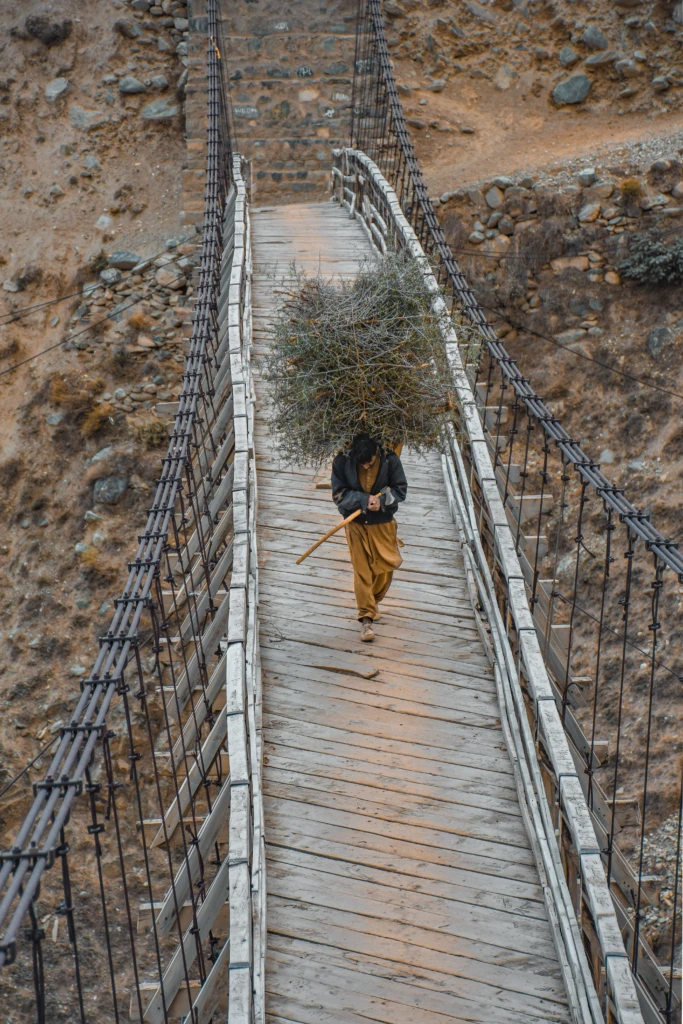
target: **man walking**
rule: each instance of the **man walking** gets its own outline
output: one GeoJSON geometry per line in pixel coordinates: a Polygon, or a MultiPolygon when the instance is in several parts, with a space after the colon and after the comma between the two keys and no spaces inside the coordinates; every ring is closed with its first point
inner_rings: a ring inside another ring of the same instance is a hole
{"type": "Polygon", "coordinates": [[[387,593],[395,570],[401,565],[402,560],[398,550],[397,527],[394,517],[398,504],[406,498],[407,482],[399,456],[393,452],[385,450],[367,434],[360,434],[353,440],[350,452],[338,454],[333,463],[331,482],[333,499],[344,518],[360,508],[362,514],[345,526],[346,537],[354,572],[354,588],[361,631],[361,641],[368,642],[374,639],[373,621],[378,617],[378,605],[387,593]]]}

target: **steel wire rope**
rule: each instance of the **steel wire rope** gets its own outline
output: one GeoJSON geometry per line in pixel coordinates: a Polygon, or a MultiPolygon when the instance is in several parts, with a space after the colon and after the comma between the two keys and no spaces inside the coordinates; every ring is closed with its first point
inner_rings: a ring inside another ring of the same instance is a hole
{"type": "MultiPolygon", "coordinates": [[[[0,313],[0,326],[20,320],[23,316],[41,309],[52,306],[76,297],[86,298],[82,290],[77,291],[51,300],[24,307],[5,313],[0,313]]],[[[161,257],[167,250],[165,249],[154,255],[144,258],[139,265],[148,264],[161,257]]],[[[168,266],[186,258],[186,254],[178,254],[163,265],[168,266]]],[[[121,281],[116,282],[117,286],[126,281],[135,274],[135,269],[129,271],[128,276],[122,277],[121,281]]],[[[109,288],[103,281],[94,286],[90,294],[100,288],[109,288]]],[[[143,301],[141,296],[137,301],[143,301]]]]}
{"type": "MultiPolygon", "coordinates": [[[[378,4],[373,0],[367,0],[373,19],[373,29],[380,52],[380,68],[387,87],[387,100],[392,106],[392,117],[402,141],[403,157],[403,170],[408,167],[415,197],[423,209],[431,238],[431,251],[439,257],[443,266],[442,281],[444,273],[453,289],[453,293],[470,319],[474,328],[480,330],[490,353],[518,392],[530,413],[539,418],[544,430],[567,456],[582,478],[587,479],[594,488],[611,503],[615,495],[619,496],[614,508],[628,518],[628,526],[639,536],[651,543],[667,564],[683,579],[683,559],[656,529],[645,525],[644,517],[625,498],[622,491],[614,487],[563,428],[530,386],[495,335],[450,250],[431,204],[407,130],[398,98],[394,97],[395,87],[378,4]]],[[[395,183],[400,177],[400,172],[392,174],[395,183]]]]}
{"type": "Polygon", "coordinates": [[[49,750],[60,737],[56,734],[51,741],[10,781],[6,785],[0,792],[0,800],[10,788],[18,782],[21,777],[28,772],[31,767],[41,758],[43,754],[49,750]]]}
{"type": "MultiPolygon", "coordinates": [[[[529,418],[538,421],[542,426],[548,443],[555,443],[564,468],[573,465],[581,481],[582,498],[586,500],[588,487],[601,498],[605,507],[617,512],[626,529],[631,553],[636,540],[642,539],[658,560],[674,570],[683,583],[683,561],[673,545],[665,539],[631,503],[621,489],[614,486],[600,471],[599,466],[586,457],[579,443],[572,438],[535,393],[528,380],[524,378],[490,327],[449,250],[424,190],[407,132],[405,132],[406,145],[401,167],[389,169],[394,185],[402,181],[407,166],[414,184],[407,204],[402,192],[399,201],[408,220],[414,225],[418,224],[413,207],[416,201],[422,208],[423,222],[427,223],[432,252],[437,254],[443,263],[439,273],[442,284],[445,276],[452,286],[453,294],[469,317],[474,328],[480,330],[490,356],[499,365],[503,378],[512,384],[518,398],[523,402],[529,418]]],[[[367,7],[374,17],[375,41],[379,40],[386,51],[378,0],[368,0],[367,7]]],[[[386,88],[383,98],[388,104],[393,100],[389,86],[393,84],[389,58],[380,61],[386,88]]],[[[347,152],[347,164],[350,173],[356,170],[367,179],[367,173],[362,159],[356,160],[347,152]]],[[[581,522],[584,500],[581,501],[577,533],[577,560],[582,552],[581,522]]],[[[612,814],[609,856],[611,865],[615,819],[612,814]]],[[[620,724],[623,705],[623,679],[624,665],[622,659],[622,693],[619,712],[620,724]]],[[[368,146],[362,147],[352,138],[352,144],[369,152],[377,151],[368,146]]],[[[403,119],[397,102],[394,121],[403,119]]],[[[619,771],[619,759],[617,755],[615,771],[619,771]]]]}
{"type": "MultiPolygon", "coordinates": [[[[186,422],[191,425],[197,406],[192,368],[194,355],[202,332],[194,331],[196,341],[191,346],[186,380],[167,459],[162,461],[162,475],[136,560],[130,565],[129,578],[123,598],[118,606],[104,646],[98,656],[90,679],[85,681],[77,708],[72,717],[73,723],[86,713],[88,737],[82,752],[83,732],[71,730],[71,742],[67,739],[70,726],[65,731],[52,765],[69,769],[77,758],[76,774],[80,776],[91,760],[97,728],[102,726],[108,707],[129,655],[132,639],[139,624],[141,604],[149,593],[153,565],[158,564],[160,552],[159,532],[154,531],[155,525],[162,528],[161,536],[167,535],[169,517],[178,489],[177,470],[188,452],[189,434],[182,429],[186,422]],[[131,601],[129,595],[140,595],[131,601]],[[104,679],[99,678],[104,667],[104,679]]],[[[70,780],[64,787],[60,809],[54,812],[62,782],[40,789],[17,839],[24,843],[34,823],[39,822],[33,833],[35,853],[31,858],[30,893],[22,885],[29,861],[24,856],[5,861],[0,882],[3,886],[15,867],[14,883],[4,895],[0,909],[0,920],[4,920],[19,890],[20,900],[11,920],[0,949],[0,963],[4,963],[12,952],[16,927],[24,913],[32,907],[32,898],[46,865],[46,854],[36,846],[49,821],[53,824],[45,842],[50,842],[56,826],[65,821],[74,798],[74,789],[70,780]]]]}
{"type": "Polygon", "coordinates": [[[593,363],[611,372],[655,390],[662,392],[676,398],[683,400],[683,394],[665,387],[646,378],[642,378],[590,356],[580,351],[568,348],[557,340],[515,320],[501,309],[482,303],[482,308],[496,314],[509,323],[515,329],[543,340],[569,354],[593,363]]]}
{"type": "MultiPolygon", "coordinates": [[[[484,259],[504,260],[508,261],[533,259],[538,260],[543,258],[546,264],[550,262],[547,252],[531,250],[515,253],[502,253],[498,254],[485,252],[480,248],[474,249],[455,248],[449,244],[450,252],[460,255],[473,256],[484,259]]],[[[628,232],[623,232],[624,240],[616,240],[603,246],[603,250],[607,252],[617,251],[628,247],[628,242],[634,239],[636,232],[628,232]]],[[[662,230],[654,226],[648,231],[657,232],[661,238],[668,238],[672,236],[683,235],[683,227],[673,226],[662,230]]],[[[553,257],[550,259],[568,258],[564,257],[553,257]]],[[[574,255],[583,255],[586,253],[579,253],[574,255]]]]}

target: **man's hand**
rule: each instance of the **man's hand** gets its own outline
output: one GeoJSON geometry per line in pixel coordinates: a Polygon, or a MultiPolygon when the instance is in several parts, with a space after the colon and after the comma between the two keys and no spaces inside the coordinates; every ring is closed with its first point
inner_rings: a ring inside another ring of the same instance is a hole
{"type": "Polygon", "coordinates": [[[379,511],[381,507],[379,497],[375,495],[371,495],[368,500],[367,507],[368,511],[379,511]]]}

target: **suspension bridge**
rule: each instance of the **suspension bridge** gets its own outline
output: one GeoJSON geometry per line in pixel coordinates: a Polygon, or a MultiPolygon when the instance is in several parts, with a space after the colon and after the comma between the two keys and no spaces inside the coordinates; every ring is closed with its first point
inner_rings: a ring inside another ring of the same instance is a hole
{"type": "Polygon", "coordinates": [[[202,249],[183,387],[154,499],[111,624],[18,833],[7,840],[0,864],[0,993],[8,1021],[289,1022],[557,1022],[651,1024],[680,1020],[680,759],[664,773],[657,756],[658,705],[681,679],[672,649],[683,558],[567,432],[496,337],[448,246],[426,190],[403,117],[385,39],[379,0],[358,0],[352,97],[347,140],[330,154],[328,202],[250,203],[252,166],[236,149],[219,2],[210,0],[201,27],[206,36],[207,132],[202,249]],[[338,519],[324,473],[280,465],[268,426],[268,392],[258,369],[282,295],[298,270],[352,280],[362,260],[402,248],[420,260],[452,372],[455,412],[441,455],[405,456],[410,492],[399,523],[405,561],[384,604],[374,645],[359,643],[345,543],[337,537],[299,567],[295,557],[338,519]],[[648,941],[648,912],[656,898],[646,856],[646,839],[665,809],[678,838],[670,918],[656,948],[648,941]],[[42,925],[47,910],[65,918],[67,942],[51,944],[42,925]],[[646,721],[632,721],[629,694],[635,684],[648,692],[646,721]]]}

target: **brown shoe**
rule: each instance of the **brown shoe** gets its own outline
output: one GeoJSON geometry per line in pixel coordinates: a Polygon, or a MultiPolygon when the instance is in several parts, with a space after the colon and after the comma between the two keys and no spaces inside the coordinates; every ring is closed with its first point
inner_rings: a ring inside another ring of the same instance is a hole
{"type": "Polygon", "coordinates": [[[362,642],[369,642],[375,639],[375,634],[372,625],[372,618],[366,617],[360,620],[360,637],[362,642]]]}

